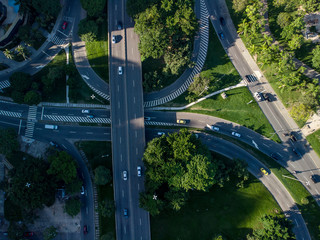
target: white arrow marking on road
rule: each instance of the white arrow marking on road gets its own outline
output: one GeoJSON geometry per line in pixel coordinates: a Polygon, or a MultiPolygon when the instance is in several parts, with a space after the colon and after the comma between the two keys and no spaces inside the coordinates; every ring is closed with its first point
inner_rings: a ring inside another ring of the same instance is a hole
{"type": "Polygon", "coordinates": [[[308,181],[307,180],[306,185],[310,185],[310,182],[308,181]]]}
{"type": "Polygon", "coordinates": [[[87,80],[89,80],[89,77],[85,75],[81,75],[81,77],[87,80]]]}
{"type": "Polygon", "coordinates": [[[43,68],[44,66],[45,65],[41,65],[34,68],[40,69],[38,68],[43,68]]]}
{"type": "Polygon", "coordinates": [[[259,148],[255,141],[253,139],[252,142],[255,146],[258,150],[259,148]]]}

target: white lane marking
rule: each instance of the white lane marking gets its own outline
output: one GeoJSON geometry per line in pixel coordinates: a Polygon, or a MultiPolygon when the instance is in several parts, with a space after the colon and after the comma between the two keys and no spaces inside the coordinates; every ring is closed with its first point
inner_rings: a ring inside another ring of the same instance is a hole
{"type": "Polygon", "coordinates": [[[120,102],[118,102],[118,107],[120,110],[120,102]]]}
{"type": "Polygon", "coordinates": [[[117,4],[115,4],[115,11],[117,11],[117,4]]]}
{"type": "Polygon", "coordinates": [[[43,66],[45,65],[40,65],[34,68],[36,68],[37,69],[45,67],[43,66]]]}
{"type": "Polygon", "coordinates": [[[44,107],[42,107],[41,120],[43,120],[44,107]]]}
{"type": "Polygon", "coordinates": [[[135,120],[137,117],[135,112],[134,116],[135,120]]]}
{"type": "Polygon", "coordinates": [[[119,139],[120,143],[121,143],[121,136],[119,139]]]}
{"type": "Polygon", "coordinates": [[[134,104],[136,102],[136,98],[134,97],[133,101],[134,99],[134,104]]]}
{"type": "Polygon", "coordinates": [[[258,150],[259,148],[257,144],[253,139],[252,142],[253,144],[258,150]]]}
{"type": "Polygon", "coordinates": [[[62,144],[62,146],[66,149],[67,149],[65,145],[62,144]]]}
{"type": "Polygon", "coordinates": [[[93,132],[86,132],[86,134],[93,134],[93,132]]]}
{"type": "Polygon", "coordinates": [[[264,143],[263,144],[263,145],[269,148],[271,148],[269,146],[264,143]]]}
{"type": "Polygon", "coordinates": [[[121,163],[123,159],[122,157],[122,153],[120,156],[121,163]]]}
{"type": "Polygon", "coordinates": [[[246,135],[247,137],[252,139],[254,138],[249,135],[246,135]]]}
{"type": "Polygon", "coordinates": [[[19,136],[20,134],[21,127],[22,121],[22,119],[20,119],[19,127],[18,134],[19,136]]]}
{"type": "Polygon", "coordinates": [[[319,196],[319,193],[317,189],[315,189],[316,192],[319,196]]]}
{"type": "Polygon", "coordinates": [[[132,84],[133,82],[133,87],[135,87],[135,80],[133,80],[133,81],[132,84]]]}
{"type": "Polygon", "coordinates": [[[73,134],[77,132],[73,131],[69,131],[69,133],[73,133],[73,134]]]}
{"type": "Polygon", "coordinates": [[[119,120],[119,125],[121,125],[120,118],[119,120]]]}
{"type": "Polygon", "coordinates": [[[124,232],[126,235],[126,226],[124,226],[124,232]]]}
{"type": "Polygon", "coordinates": [[[134,70],[134,64],[132,64],[132,70],[134,70]]]}
{"type": "Polygon", "coordinates": [[[51,56],[42,50],[42,52],[48,56],[48,57],[52,57],[51,56]]]}
{"type": "Polygon", "coordinates": [[[296,219],[295,220],[297,227],[299,227],[299,225],[296,219]]]}
{"type": "Polygon", "coordinates": [[[74,114],[70,113],[68,113],[68,116],[74,116],[74,114]]]}
{"type": "Polygon", "coordinates": [[[83,75],[82,73],[81,77],[87,80],[89,80],[89,77],[87,75],[83,75]]]}
{"type": "Polygon", "coordinates": [[[109,135],[109,133],[102,133],[105,135],[109,135]]]}

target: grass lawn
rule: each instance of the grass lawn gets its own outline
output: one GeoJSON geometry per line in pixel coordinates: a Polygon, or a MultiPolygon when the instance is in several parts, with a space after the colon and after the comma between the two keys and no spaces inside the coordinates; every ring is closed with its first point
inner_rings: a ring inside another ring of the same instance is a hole
{"type": "Polygon", "coordinates": [[[186,110],[185,111],[209,115],[221,118],[237,123],[241,125],[249,128],[277,142],[281,142],[277,135],[273,134],[274,132],[272,127],[249,91],[246,87],[240,87],[242,88],[233,89],[227,92],[226,92],[228,97],[224,99],[219,95],[214,96],[199,103],[194,105],[186,110]],[[252,100],[254,101],[249,104],[246,104],[252,100]]]}
{"type": "MultiPolygon", "coordinates": [[[[80,145],[82,149],[86,154],[91,168],[94,169],[99,166],[102,165],[108,168],[112,171],[112,159],[111,146],[111,142],[89,141],[85,142],[77,143],[78,147],[80,145]]],[[[99,218],[100,232],[100,236],[101,236],[109,232],[113,232],[115,238],[115,219],[114,215],[109,218],[100,216],[99,218]]],[[[108,184],[104,186],[97,186],[98,192],[98,201],[100,202],[106,199],[114,200],[113,192],[113,188],[112,184],[108,184]]]]}
{"type": "Polygon", "coordinates": [[[279,179],[289,192],[293,198],[300,210],[302,214],[307,226],[312,239],[317,240],[320,235],[319,221],[320,217],[320,208],[317,204],[312,196],[302,184],[298,181],[294,181],[294,180],[283,177],[283,175],[295,178],[294,176],[283,167],[271,158],[253,147],[247,144],[228,136],[221,134],[215,133],[211,131],[207,131],[208,134],[216,135],[233,143],[243,148],[266,165],[272,172],[279,179]]]}
{"type": "Polygon", "coordinates": [[[108,57],[108,22],[105,20],[100,26],[99,24],[99,29],[97,39],[96,41],[86,43],[86,47],[87,55],[89,62],[94,71],[104,80],[109,83],[108,57]]]}
{"type": "Polygon", "coordinates": [[[69,101],[73,103],[82,103],[103,104],[109,104],[109,101],[106,100],[101,97],[92,90],[84,81],[77,70],[73,59],[72,53],[70,50],[70,55],[69,60],[70,60],[69,64],[73,66],[75,74],[74,74],[73,78],[75,78],[77,82],[78,83],[76,88],[69,88],[69,101]],[[93,100],[91,97],[94,93],[95,97],[93,100]]]}
{"type": "Polygon", "coordinates": [[[315,132],[306,137],[306,138],[314,150],[318,155],[319,157],[320,155],[320,130],[319,130],[315,132]]]}
{"type": "Polygon", "coordinates": [[[152,239],[156,240],[179,239],[184,240],[205,239],[211,239],[218,234],[222,234],[224,238],[228,240],[245,239],[246,235],[251,232],[253,228],[261,227],[258,221],[264,214],[275,214],[276,211],[281,211],[278,205],[272,196],[259,180],[255,179],[250,173],[250,178],[242,189],[236,188],[233,179],[222,188],[215,186],[208,192],[191,192],[189,202],[178,212],[165,212],[155,217],[151,217],[151,229],[152,239]]]}

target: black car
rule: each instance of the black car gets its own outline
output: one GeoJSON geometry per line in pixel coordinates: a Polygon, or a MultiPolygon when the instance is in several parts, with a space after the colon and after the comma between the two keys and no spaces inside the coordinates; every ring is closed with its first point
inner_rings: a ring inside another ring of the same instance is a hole
{"type": "Polygon", "coordinates": [[[126,207],[124,210],[124,217],[127,218],[128,218],[128,209],[126,207]]]}
{"type": "Polygon", "coordinates": [[[277,153],[273,153],[272,152],[271,157],[276,160],[280,160],[281,158],[279,154],[277,153]]]}
{"type": "Polygon", "coordinates": [[[297,156],[301,157],[301,155],[299,151],[297,149],[293,148],[292,150],[297,156]]]}
{"type": "Polygon", "coordinates": [[[293,133],[290,133],[290,139],[293,141],[297,141],[297,139],[293,133]]]}
{"type": "Polygon", "coordinates": [[[225,25],[225,21],[223,17],[220,17],[219,19],[220,21],[220,23],[223,27],[225,25]]]}
{"type": "Polygon", "coordinates": [[[272,102],[271,101],[269,94],[270,93],[263,93],[263,95],[264,99],[268,101],[268,102],[272,102]]]}
{"type": "Polygon", "coordinates": [[[117,28],[119,30],[123,29],[122,28],[122,22],[118,21],[117,28]]]}
{"type": "Polygon", "coordinates": [[[318,181],[316,175],[311,175],[310,178],[314,183],[317,183],[318,181]]]}

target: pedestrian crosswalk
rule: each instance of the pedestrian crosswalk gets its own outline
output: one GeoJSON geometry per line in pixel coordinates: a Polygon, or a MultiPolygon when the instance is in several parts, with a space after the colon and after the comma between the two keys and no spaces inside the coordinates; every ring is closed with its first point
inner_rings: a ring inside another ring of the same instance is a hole
{"type": "Polygon", "coordinates": [[[64,45],[68,43],[69,42],[65,40],[60,38],[56,35],[55,34],[51,40],[51,42],[52,42],[57,45],[64,45]]]}
{"type": "Polygon", "coordinates": [[[5,81],[0,81],[0,89],[2,89],[6,88],[10,86],[10,82],[7,80],[3,80],[5,81]]]}
{"type": "Polygon", "coordinates": [[[158,98],[159,99],[144,102],[144,107],[152,107],[163,104],[167,102],[171,101],[179,96],[186,91],[194,79],[194,76],[200,73],[206,59],[207,52],[209,40],[209,13],[205,4],[204,0],[200,0],[200,26],[199,30],[200,42],[200,48],[197,54],[196,58],[196,62],[190,74],[184,82],[178,89],[166,96],[158,98]]]}
{"type": "Polygon", "coordinates": [[[109,101],[110,101],[110,95],[99,90],[92,86],[87,80],[88,79],[85,79],[82,75],[82,77],[89,87],[96,93],[103,98],[109,101]]]}
{"type": "Polygon", "coordinates": [[[244,80],[247,85],[254,82],[258,81],[258,80],[255,74],[253,73],[254,74],[246,75],[245,74],[245,79],[244,80]]]}
{"type": "Polygon", "coordinates": [[[18,112],[14,112],[8,111],[0,110],[0,115],[11,117],[21,118],[22,116],[22,114],[18,112]]]}
{"type": "Polygon", "coordinates": [[[50,120],[58,122],[69,122],[86,123],[101,123],[110,124],[111,122],[110,118],[92,118],[73,116],[68,116],[50,115],[44,115],[43,118],[43,120],[50,120]]]}
{"type": "Polygon", "coordinates": [[[26,131],[25,132],[25,136],[29,138],[33,138],[34,128],[36,120],[37,110],[37,106],[29,106],[28,116],[27,123],[26,131]]]}
{"type": "Polygon", "coordinates": [[[148,125],[153,126],[151,125],[160,126],[182,126],[180,125],[175,123],[161,122],[149,121],[145,121],[145,125],[148,125]]]}

